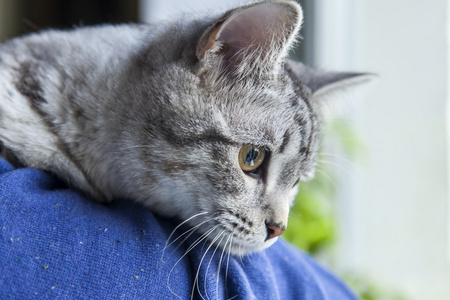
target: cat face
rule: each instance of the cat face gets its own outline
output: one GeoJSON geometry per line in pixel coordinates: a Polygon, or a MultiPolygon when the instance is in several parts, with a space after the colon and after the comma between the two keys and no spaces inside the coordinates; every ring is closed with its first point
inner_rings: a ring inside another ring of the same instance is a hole
{"type": "MultiPolygon", "coordinates": [[[[317,117],[308,100],[295,93],[287,78],[279,80],[280,86],[272,86],[267,90],[261,85],[256,93],[247,93],[244,87],[233,87],[239,91],[232,95],[234,100],[220,111],[215,119],[223,121],[214,125],[215,137],[221,140],[217,142],[211,142],[196,149],[196,158],[205,162],[200,174],[190,174],[186,179],[196,177],[198,182],[197,199],[204,199],[198,202],[199,211],[209,212],[200,220],[213,219],[206,224],[217,227],[216,232],[211,233],[212,237],[223,232],[223,236],[233,236],[233,251],[241,253],[258,250],[267,247],[275,241],[277,236],[283,232],[287,225],[288,213],[298,189],[299,180],[309,178],[313,173],[314,159],[317,148],[318,124],[317,117]],[[219,199],[219,201],[210,201],[206,199],[219,199]]],[[[225,95],[217,94],[219,100],[225,95]]]]}

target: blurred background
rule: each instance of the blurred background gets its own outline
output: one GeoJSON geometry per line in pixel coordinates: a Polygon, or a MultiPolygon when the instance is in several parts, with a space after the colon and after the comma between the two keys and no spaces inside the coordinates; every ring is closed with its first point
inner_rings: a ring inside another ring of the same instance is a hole
{"type": "MultiPolygon", "coordinates": [[[[450,0],[410,1],[370,0],[301,0],[305,15],[301,43],[292,53],[292,57],[315,67],[339,71],[355,71],[376,73],[380,76],[376,82],[348,95],[352,103],[339,103],[339,107],[346,107],[326,116],[321,152],[316,179],[301,185],[298,199],[292,212],[285,238],[313,255],[347,281],[363,299],[450,299],[450,251],[449,136],[448,107],[450,87],[449,74],[449,42],[450,0]]],[[[102,23],[151,22],[174,17],[181,13],[226,9],[244,2],[229,0],[130,0],[126,1],[102,0],[86,1],[66,0],[0,0],[0,41],[19,35],[48,28],[65,28],[102,23]]]]}

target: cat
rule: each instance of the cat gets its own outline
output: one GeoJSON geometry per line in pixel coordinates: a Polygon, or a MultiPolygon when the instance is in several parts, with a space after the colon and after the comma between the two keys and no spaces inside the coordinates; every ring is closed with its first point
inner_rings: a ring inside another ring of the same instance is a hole
{"type": "Polygon", "coordinates": [[[329,73],[312,69],[287,58],[288,52],[295,43],[303,18],[301,7],[294,2],[280,0],[250,3],[217,15],[210,15],[202,18],[184,17],[174,21],[154,25],[136,24],[95,26],[64,31],[50,30],[14,39],[0,44],[0,138],[3,156],[17,166],[27,166],[52,172],[76,189],[101,203],[123,198],[140,202],[159,215],[178,218],[211,241],[216,241],[222,248],[232,236],[231,253],[240,255],[263,249],[273,244],[286,228],[289,210],[301,182],[313,177],[320,130],[319,110],[323,99],[368,80],[368,75],[355,73],[329,73]]]}

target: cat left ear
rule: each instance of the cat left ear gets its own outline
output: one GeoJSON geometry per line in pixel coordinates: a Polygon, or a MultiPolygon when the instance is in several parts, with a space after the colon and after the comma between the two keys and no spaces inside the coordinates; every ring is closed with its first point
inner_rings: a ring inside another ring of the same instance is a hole
{"type": "Polygon", "coordinates": [[[310,90],[313,101],[318,102],[321,104],[325,102],[329,102],[330,98],[335,98],[337,94],[355,89],[359,86],[363,85],[377,78],[377,75],[368,73],[352,73],[328,72],[308,67],[301,63],[288,59],[285,61],[285,69],[290,75],[294,82],[300,83],[305,86],[310,90]]]}
{"type": "Polygon", "coordinates": [[[221,74],[227,72],[242,76],[247,76],[252,74],[265,75],[272,72],[277,72],[277,68],[286,55],[298,32],[302,19],[302,11],[299,5],[294,2],[286,1],[273,1],[250,4],[231,11],[222,16],[201,38],[197,48],[197,55],[205,72],[213,72],[218,69],[221,74]]]}

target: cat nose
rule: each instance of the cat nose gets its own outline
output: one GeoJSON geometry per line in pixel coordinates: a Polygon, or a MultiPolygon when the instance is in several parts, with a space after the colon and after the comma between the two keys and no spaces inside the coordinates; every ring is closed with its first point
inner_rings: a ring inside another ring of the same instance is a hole
{"type": "Polygon", "coordinates": [[[270,223],[266,223],[266,227],[267,233],[266,240],[268,240],[279,236],[284,233],[285,229],[285,227],[283,227],[278,224],[270,223]]]}

